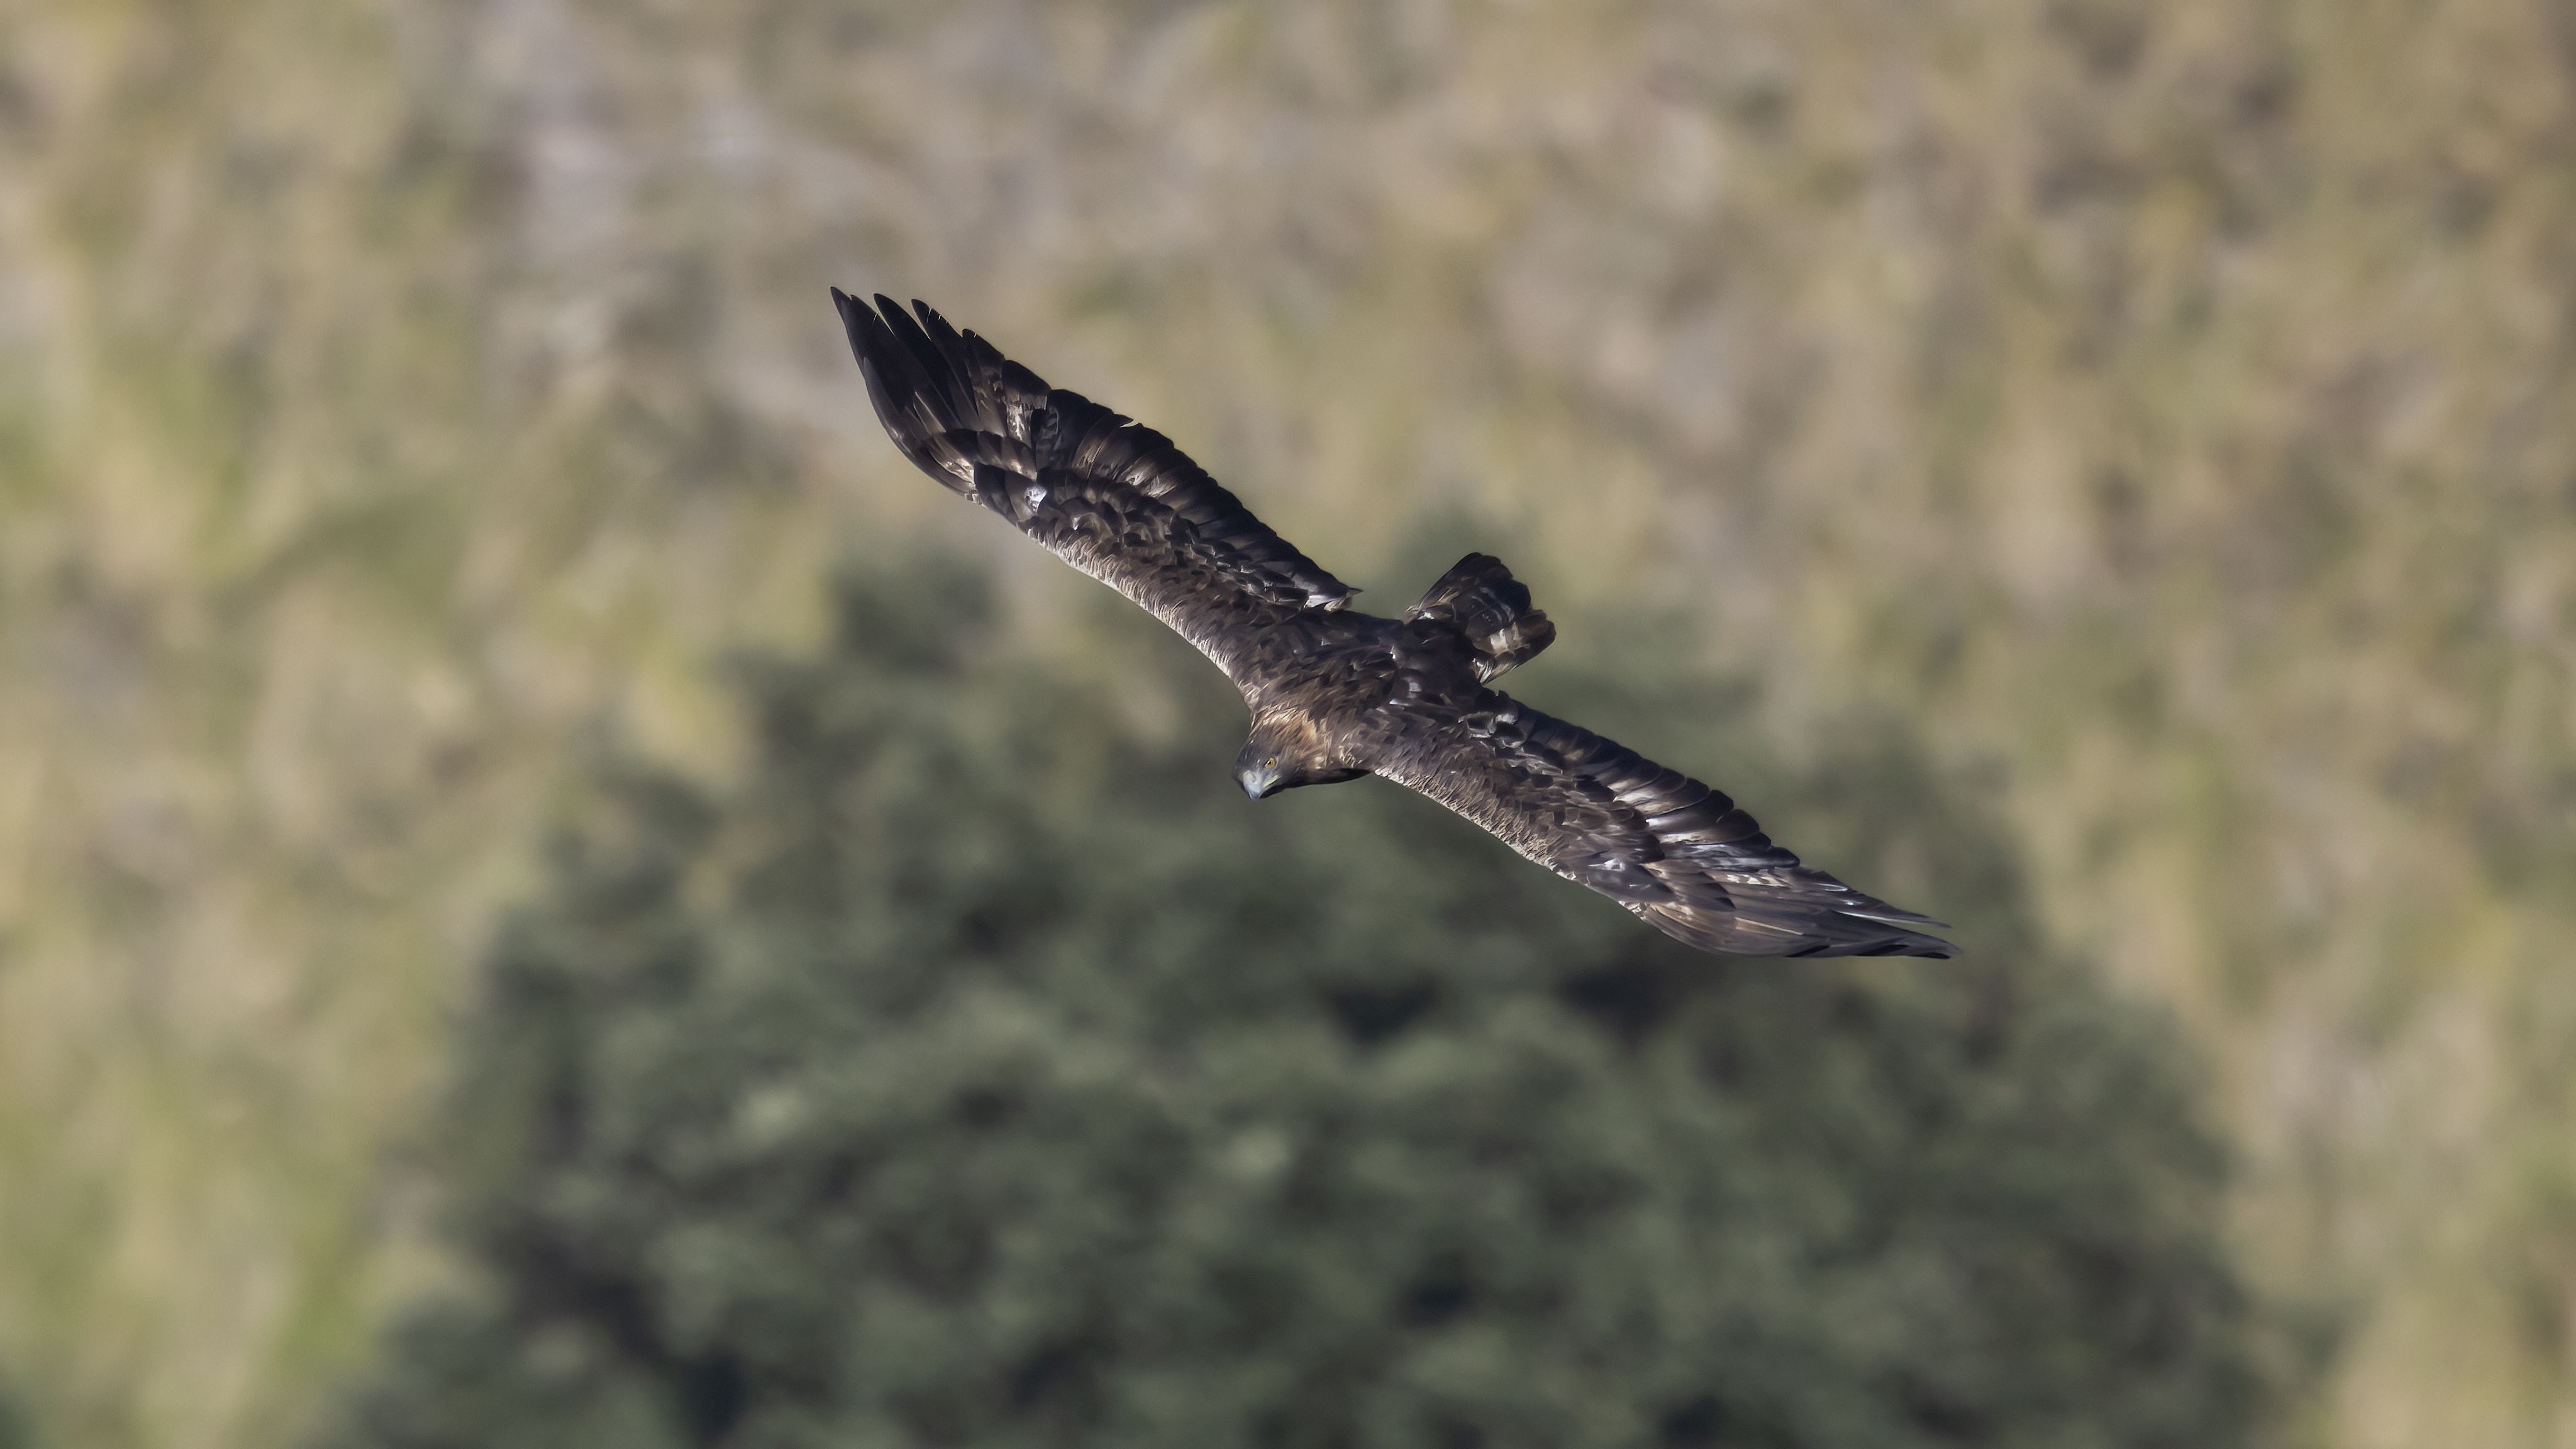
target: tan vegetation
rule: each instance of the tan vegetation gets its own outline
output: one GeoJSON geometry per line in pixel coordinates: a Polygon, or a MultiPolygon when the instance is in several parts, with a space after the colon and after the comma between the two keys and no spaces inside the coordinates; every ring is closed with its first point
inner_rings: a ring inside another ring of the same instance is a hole
{"type": "Polygon", "coordinates": [[[1047,371],[1168,431],[1329,569],[1395,598],[1419,540],[1502,553],[1565,627],[1560,651],[1654,603],[1701,611],[1712,665],[1754,670],[1783,739],[1852,712],[1901,712],[2008,804],[2055,931],[2179,1013],[2207,1048],[2242,1161],[2239,1221],[2248,1262],[2330,1350],[2293,1436],[2333,1446],[2576,1444],[2576,827],[2576,13],[2551,0],[2021,0],[1526,4],[609,3],[605,0],[7,0],[0,17],[0,1356],[54,1443],[161,1446],[276,1443],[421,1263],[398,1157],[475,946],[596,721],[713,769],[731,748],[709,661],[731,643],[809,633],[827,560],[949,536],[1011,570],[1025,627],[1098,649],[1086,585],[912,476],[865,415],[825,285],[924,295],[1047,371]]]}

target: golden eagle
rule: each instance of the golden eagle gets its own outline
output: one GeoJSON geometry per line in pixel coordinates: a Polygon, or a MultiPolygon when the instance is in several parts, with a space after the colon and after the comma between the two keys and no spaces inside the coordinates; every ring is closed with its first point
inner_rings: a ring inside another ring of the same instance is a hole
{"type": "Polygon", "coordinates": [[[910,315],[881,294],[871,308],[832,290],[876,412],[900,452],[933,478],[1003,517],[1061,558],[1147,609],[1211,658],[1246,696],[1253,726],[1234,773],[1250,797],[1377,774],[1425,794],[1558,874],[1608,896],[1667,934],[1699,949],[1759,956],[1951,955],[1950,943],[1913,928],[1941,924],[1884,903],[1799,863],[1722,792],[1489,688],[1491,681],[1545,649],[1555,629],[1501,562],[1479,553],[1466,556],[1397,620],[1348,609],[1353,591],[1279,537],[1160,433],[1044,380],[916,300],[910,315]]]}

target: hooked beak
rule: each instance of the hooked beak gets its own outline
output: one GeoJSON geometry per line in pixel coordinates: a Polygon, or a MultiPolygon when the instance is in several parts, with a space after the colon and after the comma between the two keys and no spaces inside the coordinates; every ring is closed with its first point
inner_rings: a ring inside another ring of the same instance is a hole
{"type": "Polygon", "coordinates": [[[1251,766],[1238,770],[1237,781],[1250,799],[1257,801],[1277,792],[1279,785],[1277,773],[1257,766],[1251,766]]]}

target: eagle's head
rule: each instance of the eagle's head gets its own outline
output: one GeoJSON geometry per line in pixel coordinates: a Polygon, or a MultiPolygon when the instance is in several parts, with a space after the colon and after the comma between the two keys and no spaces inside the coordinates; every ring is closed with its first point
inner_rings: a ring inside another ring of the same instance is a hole
{"type": "Polygon", "coordinates": [[[1344,764],[1308,716],[1283,713],[1259,715],[1235,764],[1234,776],[1249,797],[1257,801],[1286,789],[1353,779],[1367,772],[1344,764]]]}

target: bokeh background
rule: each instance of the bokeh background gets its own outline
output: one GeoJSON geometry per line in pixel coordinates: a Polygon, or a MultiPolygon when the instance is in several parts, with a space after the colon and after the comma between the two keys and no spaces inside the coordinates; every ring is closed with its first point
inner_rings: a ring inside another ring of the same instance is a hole
{"type": "Polygon", "coordinates": [[[293,1439],[377,1362],[380,1329],[460,1273],[439,1205],[456,1195],[452,1077],[504,911],[552,890],[543,843],[631,759],[704,783],[756,777],[764,738],[728,658],[828,656],[849,612],[826,580],[940,551],[985,572],[1009,669],[1151,680],[1082,716],[1169,753],[1169,778],[1223,796],[1234,725],[1147,625],[902,465],[868,416],[825,286],[925,296],[1041,370],[1169,432],[1290,539],[1391,610],[1469,545],[1504,554],[1566,627],[1522,692],[1669,755],[1717,715],[1755,774],[1689,756],[1822,862],[1940,914],[1938,861],[1866,854],[1873,802],[1805,791],[1861,729],[1990,818],[2034,946],[2155,1030],[2231,1162],[2213,1228],[2260,1309],[2270,1440],[2327,1447],[2576,1445],[2576,386],[2576,11],[2560,0],[1668,0],[1605,4],[460,0],[0,0],[0,1390],[26,1443],[228,1447],[293,1439]],[[1731,685],[1621,716],[1616,691],[1655,679],[1731,685]]]}

